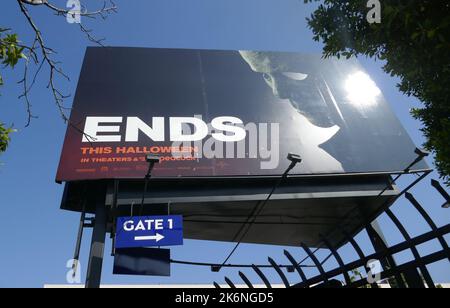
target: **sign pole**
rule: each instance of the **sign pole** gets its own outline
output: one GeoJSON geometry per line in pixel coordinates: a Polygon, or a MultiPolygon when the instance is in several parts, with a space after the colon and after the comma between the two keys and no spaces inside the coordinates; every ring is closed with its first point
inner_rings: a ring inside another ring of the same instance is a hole
{"type": "Polygon", "coordinates": [[[107,213],[106,206],[104,201],[96,200],[96,206],[95,219],[93,231],[89,259],[88,268],[86,277],[86,281],[85,288],[99,288],[101,281],[101,275],[103,262],[104,250],[106,233],[107,217],[107,213]]]}

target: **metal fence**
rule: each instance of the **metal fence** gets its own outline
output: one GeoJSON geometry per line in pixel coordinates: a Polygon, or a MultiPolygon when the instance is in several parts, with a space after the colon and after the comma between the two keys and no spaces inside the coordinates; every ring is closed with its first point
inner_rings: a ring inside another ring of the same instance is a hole
{"type": "MultiPolygon", "coordinates": [[[[306,253],[307,259],[311,260],[314,266],[318,270],[319,274],[313,277],[307,277],[304,271],[303,260],[298,261],[285,249],[284,254],[289,264],[288,271],[297,273],[300,281],[292,285],[283,271],[284,266],[279,265],[272,258],[268,258],[269,265],[279,276],[285,287],[290,288],[334,287],[345,288],[356,288],[367,287],[378,288],[380,281],[386,282],[393,288],[435,288],[436,284],[428,270],[427,266],[440,261],[450,262],[450,251],[445,236],[450,233],[450,223],[439,228],[424,208],[409,190],[429,173],[425,173],[400,193],[398,198],[406,198],[410,206],[418,212],[431,231],[426,232],[418,236],[412,237],[405,226],[389,207],[384,212],[396,227],[404,239],[399,243],[391,246],[387,245],[378,231],[373,226],[373,222],[368,222],[364,227],[375,252],[371,254],[365,254],[355,238],[348,235],[345,231],[337,230],[337,232],[342,232],[345,237],[358,256],[356,261],[345,263],[344,259],[337,248],[332,246],[326,237],[322,237],[320,246],[329,251],[329,257],[320,262],[316,253],[319,249],[312,250],[304,244],[300,244],[301,249],[306,253]],[[419,252],[418,246],[437,239],[440,246],[439,250],[423,257],[419,252]],[[414,260],[399,265],[396,264],[394,255],[407,251],[411,251],[414,260]],[[324,264],[330,257],[334,257],[338,266],[331,270],[325,270],[324,264]],[[378,260],[382,268],[374,273],[371,265],[374,260],[378,260]],[[365,273],[358,272],[360,268],[365,268],[365,273]]],[[[446,200],[441,208],[448,208],[450,204],[450,196],[437,181],[431,180],[431,186],[446,200]]],[[[267,288],[272,288],[273,284],[258,266],[253,265],[252,269],[262,281],[267,288]]],[[[255,287],[248,277],[240,271],[238,275],[249,288],[255,287]]],[[[226,276],[225,281],[230,288],[235,288],[235,284],[226,276]]],[[[215,288],[220,288],[219,284],[214,282],[215,288]]]]}

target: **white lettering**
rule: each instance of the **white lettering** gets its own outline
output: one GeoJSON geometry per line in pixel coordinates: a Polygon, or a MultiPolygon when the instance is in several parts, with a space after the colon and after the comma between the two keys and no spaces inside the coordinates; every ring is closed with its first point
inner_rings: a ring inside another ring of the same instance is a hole
{"type": "Polygon", "coordinates": [[[100,126],[101,123],[122,123],[122,117],[86,117],[84,132],[82,142],[121,142],[121,135],[98,135],[98,133],[103,132],[120,132],[120,126],[105,126],[107,125],[100,126]]]}
{"type": "Polygon", "coordinates": [[[163,220],[161,219],[159,219],[155,221],[155,230],[162,230],[163,228],[163,220]]]}
{"type": "MultiPolygon", "coordinates": [[[[165,222],[164,224],[164,219],[149,219],[147,220],[140,220],[136,222],[130,220],[123,223],[123,230],[127,232],[138,231],[162,230],[164,230],[165,222]]],[[[169,229],[173,229],[173,220],[169,219],[167,224],[165,225],[168,225],[169,229]]]]}
{"type": "Polygon", "coordinates": [[[211,123],[212,127],[217,130],[227,132],[235,134],[231,136],[223,133],[212,133],[212,137],[222,142],[238,142],[244,140],[246,137],[246,132],[243,127],[235,126],[237,124],[244,124],[239,118],[233,117],[218,117],[213,119],[211,123]],[[225,123],[230,123],[234,125],[228,125],[225,123]]]}
{"type": "Polygon", "coordinates": [[[170,140],[173,142],[192,141],[196,141],[204,139],[208,134],[208,128],[207,124],[203,121],[199,119],[191,117],[170,117],[170,129],[171,127],[170,136],[170,140]],[[195,127],[194,133],[190,135],[183,135],[183,124],[189,124],[195,127]]]}
{"type": "MultiPolygon", "coordinates": [[[[169,117],[170,140],[174,148],[195,148],[196,152],[172,152],[173,158],[192,158],[199,159],[204,158],[209,159],[240,158],[261,159],[261,169],[275,169],[279,166],[280,143],[279,145],[280,123],[248,123],[244,126],[243,121],[237,117],[227,116],[216,117],[207,125],[200,115],[193,117],[169,117]]],[[[156,142],[166,142],[165,117],[152,117],[152,123],[148,124],[137,117],[91,117],[86,117],[84,132],[82,142],[121,142],[124,138],[124,142],[139,142],[142,135],[156,142]],[[117,122],[122,125],[112,125],[117,122]]]]}
{"type": "Polygon", "coordinates": [[[127,120],[126,132],[125,141],[128,142],[137,142],[139,138],[139,132],[141,131],[148,137],[154,141],[164,141],[165,137],[164,124],[164,117],[155,117],[151,119],[153,123],[151,127],[137,117],[128,117],[127,120]]]}
{"type": "Polygon", "coordinates": [[[131,231],[133,231],[134,227],[133,226],[133,221],[126,221],[123,226],[124,230],[128,232],[131,231]]]}
{"type": "Polygon", "coordinates": [[[134,230],[135,231],[145,231],[146,229],[143,222],[141,221],[140,220],[134,230]]]}

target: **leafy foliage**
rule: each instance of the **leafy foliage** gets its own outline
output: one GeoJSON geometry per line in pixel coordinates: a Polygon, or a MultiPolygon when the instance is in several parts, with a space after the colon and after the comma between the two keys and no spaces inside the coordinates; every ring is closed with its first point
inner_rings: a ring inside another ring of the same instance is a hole
{"type": "MultiPolygon", "coordinates": [[[[23,53],[24,47],[21,47],[18,38],[16,34],[12,34],[8,33],[8,29],[0,28],[0,60],[3,65],[3,69],[7,67],[14,68],[21,58],[22,59],[26,57],[23,53]]],[[[9,128],[5,128],[4,124],[0,122],[0,152],[4,152],[9,144],[10,138],[10,134],[14,131],[9,128]]],[[[2,76],[0,74],[0,86],[4,84],[2,76]]]]}
{"type": "Polygon", "coordinates": [[[9,143],[10,139],[9,135],[13,132],[13,129],[9,128],[5,128],[4,124],[2,123],[0,123],[0,153],[6,151],[7,147],[9,143]]]}
{"type": "MultiPolygon", "coordinates": [[[[425,146],[429,150],[434,152],[437,169],[447,185],[450,185],[450,46],[450,2],[446,1],[426,0],[387,0],[381,1],[382,6],[381,13],[382,20],[380,24],[371,24],[365,19],[369,11],[366,0],[324,0],[308,20],[309,25],[314,34],[314,40],[324,42],[323,53],[325,57],[333,56],[348,57],[363,55],[385,61],[384,71],[393,76],[399,77],[401,81],[398,85],[399,89],[408,96],[413,96],[419,99],[423,104],[422,108],[412,110],[412,115],[423,123],[422,131],[427,140],[425,146]]],[[[320,0],[303,0],[306,3],[320,0]]]]}
{"type": "MultiPolygon", "coordinates": [[[[18,39],[17,34],[12,34],[8,33],[8,29],[0,28],[0,60],[3,64],[3,68],[9,67],[13,68],[17,64],[20,59],[25,58],[23,51],[24,47],[20,46],[18,39]]],[[[0,75],[0,85],[3,85],[3,81],[0,75]]]]}
{"type": "MultiPolygon", "coordinates": [[[[23,92],[18,98],[24,100],[27,114],[27,128],[30,124],[31,119],[36,118],[33,114],[30,93],[43,67],[48,68],[49,80],[47,88],[50,90],[57,108],[63,120],[73,127],[76,125],[69,122],[69,118],[66,113],[67,109],[63,102],[70,96],[62,93],[57,84],[59,77],[69,81],[69,77],[63,72],[59,62],[54,59],[55,50],[45,44],[45,39],[29,8],[41,7],[52,12],[57,16],[61,17],[73,24],[75,17],[83,17],[94,19],[98,17],[106,19],[109,14],[117,12],[117,7],[112,0],[102,0],[97,10],[88,10],[84,5],[80,8],[70,7],[61,7],[45,0],[16,0],[19,11],[29,29],[31,37],[34,37],[29,44],[21,44],[16,34],[11,34],[9,29],[0,28],[0,69],[14,68],[22,58],[26,60],[23,66],[23,78],[17,83],[21,85],[23,92]],[[31,68],[35,68],[34,72],[31,68]]],[[[97,39],[92,33],[92,31],[80,23],[78,18],[75,22],[89,41],[97,45],[103,46],[102,39],[97,39]]],[[[6,128],[0,121],[1,134],[0,145],[0,152],[5,151],[9,141],[9,134],[14,131],[6,128]]],[[[0,71],[0,86],[3,85],[3,79],[0,71]]]]}

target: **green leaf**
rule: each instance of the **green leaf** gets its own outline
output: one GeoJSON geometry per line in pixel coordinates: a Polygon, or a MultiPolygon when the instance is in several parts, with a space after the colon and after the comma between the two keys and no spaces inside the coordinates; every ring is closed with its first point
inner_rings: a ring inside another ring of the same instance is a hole
{"type": "Polygon", "coordinates": [[[5,127],[3,123],[0,123],[0,153],[3,152],[5,152],[9,144],[10,140],[10,134],[14,132],[15,131],[11,128],[5,128],[5,127]]]}
{"type": "Polygon", "coordinates": [[[365,5],[366,1],[356,0],[324,0],[307,20],[309,28],[313,31],[313,38],[323,43],[323,57],[333,56],[344,57],[363,55],[383,60],[385,64],[383,68],[385,72],[400,79],[399,90],[408,96],[414,96],[422,102],[422,108],[413,110],[411,115],[422,122],[422,132],[426,139],[425,146],[434,153],[435,165],[440,175],[448,186],[450,183],[450,106],[449,102],[450,92],[450,46],[449,42],[450,22],[448,15],[448,1],[420,1],[420,6],[416,5],[418,1],[388,1],[382,5],[383,23],[370,26],[363,17],[369,12],[365,5]]]}

